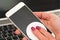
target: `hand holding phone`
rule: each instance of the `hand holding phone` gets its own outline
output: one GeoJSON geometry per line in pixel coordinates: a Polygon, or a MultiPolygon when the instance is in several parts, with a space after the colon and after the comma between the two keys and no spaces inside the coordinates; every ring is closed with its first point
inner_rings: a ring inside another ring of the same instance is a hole
{"type": "Polygon", "coordinates": [[[19,3],[14,7],[6,13],[6,17],[9,18],[10,21],[19,29],[20,29],[24,36],[25,35],[28,39],[28,40],[32,39],[30,40],[38,40],[38,38],[32,33],[31,29],[32,25],[33,27],[40,26],[46,30],[46,29],[45,25],[40,21],[42,20],[39,20],[39,18],[33,14],[31,10],[26,6],[27,5],[22,2],[19,3]]]}

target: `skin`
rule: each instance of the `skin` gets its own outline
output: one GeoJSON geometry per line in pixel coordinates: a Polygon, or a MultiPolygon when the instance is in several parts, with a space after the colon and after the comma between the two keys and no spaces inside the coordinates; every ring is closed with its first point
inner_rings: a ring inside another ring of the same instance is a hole
{"type": "MultiPolygon", "coordinates": [[[[19,29],[15,29],[17,30],[14,32],[16,35],[20,35],[21,33],[19,29]]],[[[27,40],[27,38],[25,37],[23,37],[22,40],[27,40]]]]}
{"type": "Polygon", "coordinates": [[[52,31],[55,35],[57,40],[60,40],[60,17],[56,15],[51,13],[39,12],[34,12],[35,15],[42,20],[42,21],[46,26],[46,27],[52,31]]]}
{"type": "Polygon", "coordinates": [[[38,27],[35,28],[33,27],[31,28],[34,35],[40,40],[56,40],[53,36],[42,28],[38,27]]]}
{"type": "MultiPolygon", "coordinates": [[[[33,12],[38,18],[41,19],[42,21],[47,26],[47,28],[55,34],[55,38],[49,33],[42,28],[38,30],[38,29],[34,28],[34,31],[32,30],[32,31],[36,37],[39,38],[39,40],[41,39],[41,40],[49,40],[50,39],[50,40],[60,40],[59,36],[60,37],[60,18],[57,15],[53,14],[52,13],[50,14],[50,13],[45,13],[45,12],[33,12]],[[46,34],[48,34],[46,35],[46,34]]],[[[25,37],[22,40],[27,40],[25,37]],[[25,39],[24,39],[25,38],[25,39]]],[[[18,34],[20,34],[19,32],[18,34]]],[[[20,31],[19,31],[20,32],[20,31]]],[[[16,33],[16,32],[15,33],[16,33]]]]}

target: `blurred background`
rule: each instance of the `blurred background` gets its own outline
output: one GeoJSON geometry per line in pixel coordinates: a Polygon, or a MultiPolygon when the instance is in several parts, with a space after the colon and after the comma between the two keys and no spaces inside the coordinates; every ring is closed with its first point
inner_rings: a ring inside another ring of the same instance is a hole
{"type": "Polygon", "coordinates": [[[0,18],[4,18],[5,17],[5,13],[18,3],[20,2],[24,2],[32,11],[47,11],[56,10],[60,9],[60,0],[0,0],[0,18]]]}

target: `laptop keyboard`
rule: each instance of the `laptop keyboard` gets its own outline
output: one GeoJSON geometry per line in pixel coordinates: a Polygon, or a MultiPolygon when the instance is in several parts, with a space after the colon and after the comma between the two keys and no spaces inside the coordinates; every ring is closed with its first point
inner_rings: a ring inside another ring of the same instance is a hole
{"type": "Polygon", "coordinates": [[[0,40],[23,40],[21,39],[25,36],[21,35],[23,34],[17,35],[14,33],[17,28],[15,26],[11,25],[7,25],[5,26],[0,26],[0,40]]]}

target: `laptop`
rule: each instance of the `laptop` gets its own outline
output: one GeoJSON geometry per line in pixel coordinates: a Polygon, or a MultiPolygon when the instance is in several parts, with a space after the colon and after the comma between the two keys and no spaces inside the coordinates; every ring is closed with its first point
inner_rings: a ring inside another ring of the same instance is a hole
{"type": "Polygon", "coordinates": [[[14,33],[17,28],[6,18],[1,18],[0,21],[0,40],[23,40],[21,39],[25,36],[21,35],[23,34],[17,35],[14,33]]]}

